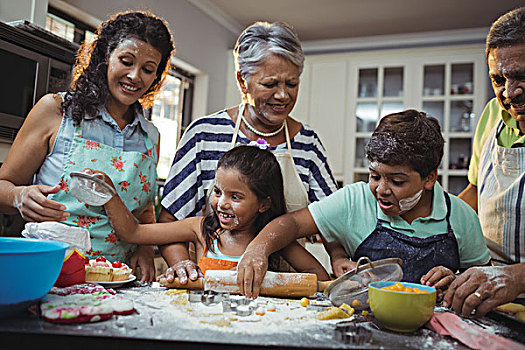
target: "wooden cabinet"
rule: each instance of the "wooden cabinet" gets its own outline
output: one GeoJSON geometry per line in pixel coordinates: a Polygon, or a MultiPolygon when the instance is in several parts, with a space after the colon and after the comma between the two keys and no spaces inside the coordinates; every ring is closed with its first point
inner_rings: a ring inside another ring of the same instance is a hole
{"type": "Polygon", "coordinates": [[[292,116],[312,126],[319,135],[327,150],[331,168],[338,181],[344,184],[362,180],[368,181],[368,163],[363,149],[380,118],[387,114],[411,108],[424,111],[439,119],[445,141],[444,157],[439,171],[440,181],[444,188],[455,194],[459,193],[467,184],[467,172],[475,126],[487,100],[489,85],[483,45],[471,45],[358,52],[307,56],[301,82],[298,100],[292,116]]]}

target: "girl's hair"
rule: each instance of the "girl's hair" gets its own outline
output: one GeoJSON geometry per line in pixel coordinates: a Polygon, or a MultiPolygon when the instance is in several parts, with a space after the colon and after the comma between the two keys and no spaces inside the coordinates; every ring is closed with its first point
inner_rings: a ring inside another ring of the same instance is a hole
{"type": "Polygon", "coordinates": [[[248,81],[250,76],[259,70],[262,61],[270,55],[275,54],[280,56],[288,60],[299,68],[299,75],[302,72],[305,58],[298,36],[293,27],[283,22],[267,23],[269,22],[256,22],[244,30],[238,38],[233,51],[235,63],[235,70],[239,72],[244,79],[248,81]]]}
{"type": "Polygon", "coordinates": [[[437,169],[443,157],[444,140],[442,136],[440,126],[437,119],[415,110],[407,110],[399,113],[394,113],[383,117],[371,137],[365,148],[367,158],[372,162],[376,161],[382,163],[390,165],[407,165],[412,169],[418,172],[422,178],[426,178],[432,171],[437,169]]]}
{"type": "MultiPolygon", "coordinates": [[[[259,213],[254,223],[254,228],[257,233],[270,221],[286,212],[286,205],[284,197],[283,181],[280,167],[276,158],[270,151],[251,146],[241,145],[234,148],[223,154],[219,160],[217,168],[237,170],[241,176],[241,178],[255,195],[259,201],[263,201],[269,198],[271,202],[269,209],[262,213],[259,213]]],[[[206,206],[207,210],[202,226],[202,231],[205,239],[206,245],[209,250],[213,251],[213,239],[216,238],[216,232],[220,227],[219,219],[208,203],[206,206]]],[[[215,190],[210,187],[209,191],[215,190]]]]}
{"type": "MultiPolygon", "coordinates": [[[[101,24],[97,30],[97,38],[91,43],[84,42],[77,52],[73,81],[70,88],[66,94],[62,106],[63,111],[70,110],[73,120],[77,124],[87,115],[92,115],[97,112],[98,108],[106,103],[109,93],[107,74],[108,67],[107,59],[113,51],[123,40],[131,38],[146,42],[158,50],[161,54],[161,60],[158,66],[155,79],[150,87],[139,101],[147,109],[152,106],[154,96],[161,86],[169,66],[170,58],[174,48],[172,36],[165,21],[148,12],[140,11],[130,11],[117,13],[101,24]]],[[[139,108],[139,102],[134,103],[139,108]]]]}

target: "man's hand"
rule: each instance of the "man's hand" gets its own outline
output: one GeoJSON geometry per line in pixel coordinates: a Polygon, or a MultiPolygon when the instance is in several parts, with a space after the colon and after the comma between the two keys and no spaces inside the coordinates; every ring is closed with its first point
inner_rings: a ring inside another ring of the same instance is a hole
{"type": "Polygon", "coordinates": [[[506,266],[499,266],[471,267],[462,274],[458,276],[448,289],[444,297],[443,307],[451,307],[457,312],[470,317],[473,310],[476,309],[476,316],[483,316],[489,311],[497,306],[514,300],[524,289],[525,267],[525,263],[506,266]]]}

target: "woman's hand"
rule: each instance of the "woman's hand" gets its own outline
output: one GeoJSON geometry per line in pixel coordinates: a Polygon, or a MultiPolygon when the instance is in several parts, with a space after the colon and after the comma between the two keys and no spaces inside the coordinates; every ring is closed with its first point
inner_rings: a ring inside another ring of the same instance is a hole
{"type": "Polygon", "coordinates": [[[476,309],[475,315],[481,317],[497,306],[514,300],[521,292],[525,291],[525,263],[521,263],[507,266],[494,266],[472,267],[467,270],[458,276],[448,289],[444,297],[443,306],[447,307],[451,307],[457,312],[470,317],[473,310],[476,309]]]}
{"type": "Polygon", "coordinates": [[[140,267],[141,273],[142,274],[141,281],[154,281],[156,272],[155,273],[154,254],[154,250],[153,246],[149,246],[139,245],[137,249],[130,259],[130,267],[132,268],[132,272],[135,273],[137,267],[140,267]]]}
{"type": "Polygon", "coordinates": [[[445,291],[448,287],[456,278],[455,274],[449,269],[443,266],[437,266],[432,268],[428,273],[421,277],[421,284],[434,287],[438,291],[437,296],[439,300],[443,297],[445,291]]]}
{"type": "Polygon", "coordinates": [[[196,263],[189,259],[180,261],[171,267],[168,268],[164,274],[157,277],[157,281],[160,281],[161,278],[165,278],[169,282],[173,282],[175,275],[175,273],[178,278],[180,284],[186,284],[188,280],[188,275],[190,280],[195,281],[196,279],[204,277],[204,276],[199,267],[196,263]]]}
{"type": "Polygon", "coordinates": [[[66,210],[65,205],[47,198],[48,195],[56,193],[60,191],[60,186],[32,185],[30,186],[18,186],[13,189],[14,200],[13,201],[13,205],[19,212],[24,220],[31,222],[56,221],[64,221],[70,215],[66,210]]]}
{"type": "Polygon", "coordinates": [[[333,259],[332,261],[332,265],[333,273],[334,273],[336,277],[338,277],[355,268],[357,264],[357,263],[345,257],[341,257],[343,258],[333,259]]]}

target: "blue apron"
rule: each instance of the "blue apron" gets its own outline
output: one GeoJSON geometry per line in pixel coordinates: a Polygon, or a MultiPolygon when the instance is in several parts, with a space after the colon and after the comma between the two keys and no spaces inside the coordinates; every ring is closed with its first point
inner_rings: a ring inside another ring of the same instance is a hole
{"type": "Polygon", "coordinates": [[[444,193],[447,207],[446,222],[447,220],[447,233],[434,235],[426,238],[412,237],[383,226],[378,218],[376,227],[372,233],[359,245],[354,254],[353,260],[357,261],[360,257],[367,256],[373,261],[388,258],[401,258],[403,261],[403,281],[419,283],[422,276],[435,266],[444,266],[455,272],[459,269],[460,265],[459,251],[457,241],[449,221],[450,213],[450,199],[447,193],[444,193]]]}

